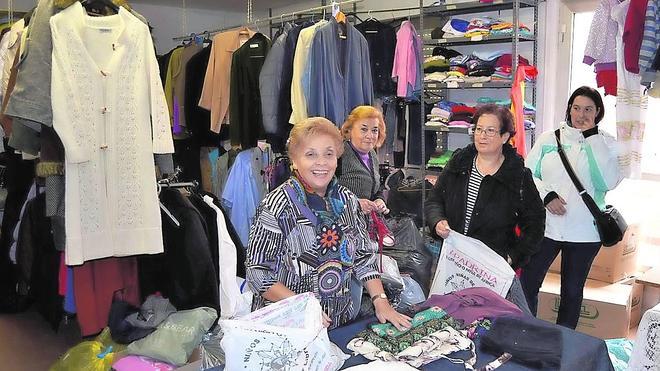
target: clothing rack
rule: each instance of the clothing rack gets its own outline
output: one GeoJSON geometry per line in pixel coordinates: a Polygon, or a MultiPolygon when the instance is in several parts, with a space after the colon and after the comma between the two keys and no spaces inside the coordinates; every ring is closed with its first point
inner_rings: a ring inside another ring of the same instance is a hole
{"type": "Polygon", "coordinates": [[[183,188],[190,187],[195,188],[200,184],[196,181],[188,182],[183,182],[171,183],[164,181],[158,181],[158,186],[162,188],[183,188]]]}
{"type": "MultiPolygon", "coordinates": [[[[331,8],[335,6],[343,6],[360,3],[365,0],[347,0],[322,6],[296,11],[288,13],[284,13],[279,16],[274,16],[245,24],[241,24],[227,27],[224,27],[210,31],[206,31],[199,33],[201,35],[207,34],[211,35],[234,29],[235,29],[249,25],[256,25],[264,23],[272,23],[272,21],[280,20],[282,21],[286,18],[293,17],[300,14],[308,13],[312,13],[331,8]]],[[[193,34],[180,36],[173,38],[174,41],[188,40],[198,34],[193,34]]]]}

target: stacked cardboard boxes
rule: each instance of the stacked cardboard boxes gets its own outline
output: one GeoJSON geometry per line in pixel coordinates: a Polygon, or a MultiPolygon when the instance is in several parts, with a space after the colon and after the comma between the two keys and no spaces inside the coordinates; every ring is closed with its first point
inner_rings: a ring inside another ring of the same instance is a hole
{"type": "MultiPolygon", "coordinates": [[[[643,295],[643,285],[636,283],[630,278],[638,272],[637,256],[639,241],[639,225],[631,225],[628,229],[622,241],[615,246],[607,248],[603,247],[595,259],[588,276],[584,291],[581,314],[576,330],[587,334],[605,339],[612,338],[627,337],[630,329],[637,325],[641,317],[641,302],[643,295]]],[[[539,294],[537,317],[554,323],[556,321],[560,297],[560,277],[558,273],[561,266],[561,261],[559,256],[550,268],[552,273],[548,273],[539,294]]]]}

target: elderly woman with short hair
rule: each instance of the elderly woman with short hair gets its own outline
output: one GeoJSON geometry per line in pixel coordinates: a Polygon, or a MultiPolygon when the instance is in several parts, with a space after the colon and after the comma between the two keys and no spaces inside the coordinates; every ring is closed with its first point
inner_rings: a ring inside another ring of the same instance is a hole
{"type": "Polygon", "coordinates": [[[410,328],[410,318],[395,311],[387,301],[376,265],[374,245],[370,243],[357,198],[352,192],[338,183],[334,176],[338,159],[343,153],[342,137],[337,127],[325,118],[310,118],[294,126],[291,132],[288,144],[288,151],[293,167],[292,178],[268,194],[259,207],[250,233],[246,263],[247,282],[254,293],[253,309],[258,309],[266,305],[300,293],[311,292],[318,298],[324,311],[324,324],[332,328],[345,324],[356,316],[359,310],[351,298],[351,287],[354,276],[362,282],[367,289],[374,304],[376,315],[382,323],[389,321],[399,329],[410,328]]]}

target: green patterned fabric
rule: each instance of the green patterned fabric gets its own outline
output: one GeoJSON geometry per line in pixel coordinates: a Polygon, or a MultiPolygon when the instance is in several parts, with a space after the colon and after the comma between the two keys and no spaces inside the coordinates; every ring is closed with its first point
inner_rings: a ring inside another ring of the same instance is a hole
{"type": "Polygon", "coordinates": [[[442,329],[448,326],[458,330],[464,327],[463,321],[457,320],[449,316],[440,307],[432,307],[415,315],[412,320],[412,327],[405,331],[399,331],[392,325],[388,323],[384,324],[376,324],[372,325],[367,329],[359,333],[357,337],[373,344],[383,351],[396,354],[406,349],[424,337],[442,329]]]}

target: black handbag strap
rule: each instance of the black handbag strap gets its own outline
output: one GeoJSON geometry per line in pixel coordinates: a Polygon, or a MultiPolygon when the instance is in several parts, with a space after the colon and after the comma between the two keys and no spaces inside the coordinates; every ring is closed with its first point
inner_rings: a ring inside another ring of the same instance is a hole
{"type": "Polygon", "coordinates": [[[558,128],[555,132],[555,136],[557,144],[558,152],[561,160],[567,172],[573,183],[577,189],[581,197],[594,218],[598,218],[602,212],[593,199],[588,193],[583,186],[577,177],[570,163],[567,158],[560,141],[560,131],[558,128]]]}

